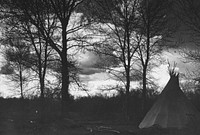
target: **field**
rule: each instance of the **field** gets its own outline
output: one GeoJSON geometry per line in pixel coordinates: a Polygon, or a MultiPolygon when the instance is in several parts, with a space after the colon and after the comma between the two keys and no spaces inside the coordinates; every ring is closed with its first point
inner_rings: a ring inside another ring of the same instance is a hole
{"type": "MultiPolygon", "coordinates": [[[[90,101],[95,99],[83,99],[80,101],[73,102],[68,113],[61,113],[60,105],[60,101],[50,100],[46,100],[41,103],[41,101],[37,99],[32,100],[24,99],[26,100],[14,99],[0,99],[0,135],[169,135],[173,134],[174,135],[198,135],[196,131],[188,130],[170,130],[155,128],[143,129],[139,129],[138,126],[140,118],[137,119],[133,117],[130,118],[130,120],[124,120],[122,112],[116,109],[117,105],[112,108],[108,103],[108,101],[101,98],[96,98],[92,105],[90,101]]],[[[110,105],[113,102],[109,101],[110,105]]]]}

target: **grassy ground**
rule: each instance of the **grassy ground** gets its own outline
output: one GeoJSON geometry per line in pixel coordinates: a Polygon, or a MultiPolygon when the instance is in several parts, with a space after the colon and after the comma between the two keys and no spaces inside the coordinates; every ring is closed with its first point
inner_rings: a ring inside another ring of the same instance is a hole
{"type": "Polygon", "coordinates": [[[198,135],[199,132],[194,131],[190,130],[167,130],[155,128],[143,129],[137,129],[138,122],[134,119],[127,121],[124,120],[120,111],[116,112],[106,106],[101,103],[99,107],[96,103],[92,110],[90,103],[82,104],[83,102],[81,100],[81,104],[77,103],[73,105],[71,111],[67,113],[62,114],[62,118],[60,111],[60,103],[57,101],[46,101],[41,106],[41,102],[38,100],[27,100],[23,101],[16,99],[0,99],[0,135],[198,135]],[[103,110],[101,113],[98,109],[103,110]],[[104,108],[99,108],[103,106],[106,107],[104,108]],[[85,106],[90,106],[88,108],[85,106]]]}

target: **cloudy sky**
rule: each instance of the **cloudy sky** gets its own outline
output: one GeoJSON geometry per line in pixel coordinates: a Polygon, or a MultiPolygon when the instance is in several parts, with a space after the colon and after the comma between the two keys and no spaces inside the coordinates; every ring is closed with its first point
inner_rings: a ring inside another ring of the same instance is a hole
{"type": "MultiPolygon", "coordinates": [[[[108,86],[117,84],[120,85],[120,82],[118,82],[115,80],[111,79],[107,73],[95,67],[94,66],[97,61],[98,61],[98,57],[96,56],[92,53],[87,53],[83,55],[81,62],[82,73],[80,76],[82,81],[86,84],[87,84],[87,89],[90,90],[90,94],[103,92],[98,90],[98,89],[105,88],[107,84],[108,86]]],[[[187,63],[186,61],[181,54],[181,52],[177,49],[167,49],[169,50],[164,50],[162,54],[162,57],[165,62],[159,66],[154,68],[151,73],[152,76],[155,77],[155,82],[160,88],[161,89],[165,86],[169,79],[168,68],[168,60],[170,63],[172,67],[175,61],[176,64],[177,62],[177,70],[182,74],[186,74],[188,70],[193,71],[195,71],[198,67],[193,64],[195,63],[187,63]]],[[[75,91],[71,92],[74,94],[78,94],[87,95],[85,92],[75,91]]],[[[137,85],[137,83],[132,83],[132,87],[136,87],[137,85]]],[[[105,90],[104,93],[106,93],[105,90]]]]}
{"type": "MultiPolygon", "coordinates": [[[[89,94],[100,93],[101,92],[97,89],[105,88],[106,85],[113,85],[119,84],[120,86],[120,83],[115,80],[111,79],[107,73],[102,70],[101,70],[94,65],[99,61],[99,60],[98,56],[90,52],[86,52],[81,54],[78,59],[79,59],[81,71],[80,78],[83,83],[85,87],[85,88],[89,90],[88,93],[84,91],[79,91],[77,87],[73,86],[71,92],[74,95],[85,95],[89,94]]],[[[177,67],[179,72],[185,74],[188,70],[193,71],[197,70],[199,66],[195,66],[194,63],[186,63],[186,59],[183,58],[178,48],[174,48],[176,49],[170,49],[164,50],[162,54],[161,54],[165,62],[159,66],[154,68],[151,73],[155,78],[155,80],[156,84],[160,86],[160,88],[164,87],[166,83],[167,83],[169,79],[168,70],[168,66],[167,61],[169,61],[173,67],[173,62],[177,63],[177,67]]],[[[183,26],[181,25],[177,31],[172,37],[174,37],[173,41],[178,43],[180,48],[192,49],[193,48],[190,41],[191,41],[191,36],[187,33],[187,29],[183,26]]],[[[2,96],[9,96],[13,95],[13,88],[10,82],[7,80],[5,75],[1,74],[0,75],[0,92],[2,96]]],[[[4,63],[4,59],[0,58],[0,67],[2,67],[4,63]]],[[[132,87],[136,87],[137,83],[132,83],[132,87]]]]}
{"type": "MultiPolygon", "coordinates": [[[[107,92],[103,91],[105,92],[98,90],[106,87],[106,85],[117,85],[115,84],[121,85],[121,83],[114,80],[110,78],[109,74],[98,68],[95,64],[99,61],[99,57],[93,53],[91,52],[87,52],[79,54],[78,61],[80,62],[79,67],[80,65],[81,71],[80,78],[88,92],[82,91],[80,91],[77,87],[73,86],[71,88],[71,94],[78,96],[82,95],[85,96],[89,94],[92,95],[96,93],[101,93],[105,94],[107,92]]],[[[179,72],[185,74],[188,70],[193,71],[194,71],[199,68],[193,64],[195,63],[186,63],[186,59],[183,58],[181,53],[180,53],[179,49],[180,48],[193,49],[193,48],[190,42],[190,37],[185,31],[187,30],[180,29],[175,35],[174,42],[177,42],[179,45],[179,48],[177,48],[169,49],[164,50],[161,55],[163,59],[164,62],[159,66],[154,68],[152,71],[151,75],[155,78],[155,82],[160,88],[161,89],[165,86],[169,79],[168,70],[168,66],[167,61],[171,62],[172,67],[174,62],[177,63],[177,67],[179,70],[179,72]]],[[[5,75],[1,74],[0,75],[0,86],[1,84],[0,91],[1,95],[6,97],[8,96],[12,96],[13,94],[13,84],[11,83],[7,80],[5,75]]],[[[0,61],[0,67],[2,67],[3,66],[5,62],[3,58],[1,56],[0,61]]],[[[132,83],[132,87],[136,87],[138,83],[132,83]]]]}
{"type": "MultiPolygon", "coordinates": [[[[86,52],[88,53],[81,54],[79,58],[81,71],[80,78],[88,92],[83,91],[79,90],[76,86],[72,86],[71,89],[71,94],[75,95],[76,96],[87,96],[88,94],[92,95],[96,93],[109,94],[111,94],[107,92],[98,90],[101,89],[106,88],[107,85],[111,86],[112,84],[117,85],[115,84],[121,85],[121,83],[114,80],[110,78],[109,74],[100,69],[95,66],[96,62],[98,62],[98,56],[90,52],[86,52]]],[[[182,57],[178,49],[169,49],[164,51],[163,51],[162,55],[163,59],[165,62],[159,66],[154,68],[152,71],[151,76],[152,74],[155,78],[154,82],[155,81],[157,85],[159,85],[161,89],[165,86],[169,79],[168,70],[168,66],[167,61],[169,61],[173,67],[173,63],[176,62],[180,73],[184,73],[185,74],[188,70],[193,71],[197,69],[199,67],[197,67],[193,64],[189,63],[185,63],[186,60],[182,57]]],[[[1,84],[0,91],[1,95],[7,97],[7,96],[11,96],[14,94],[13,91],[13,84],[7,80],[5,75],[1,74],[0,77],[0,86],[1,84]]],[[[3,58],[0,58],[1,59],[0,64],[0,66],[2,66],[4,62],[3,58]]],[[[132,83],[132,87],[136,87],[138,83],[132,83]]]]}

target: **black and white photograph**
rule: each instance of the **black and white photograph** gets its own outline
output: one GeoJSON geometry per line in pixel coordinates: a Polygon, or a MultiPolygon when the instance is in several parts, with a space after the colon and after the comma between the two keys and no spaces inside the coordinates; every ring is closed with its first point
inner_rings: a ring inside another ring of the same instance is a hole
{"type": "Polygon", "coordinates": [[[0,135],[200,135],[200,7],[200,1],[196,0],[0,0],[0,135]]]}

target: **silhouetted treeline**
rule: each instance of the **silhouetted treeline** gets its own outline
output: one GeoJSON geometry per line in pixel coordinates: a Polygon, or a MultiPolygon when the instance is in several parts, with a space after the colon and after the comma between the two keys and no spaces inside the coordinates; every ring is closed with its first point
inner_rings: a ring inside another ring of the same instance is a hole
{"type": "MultiPolygon", "coordinates": [[[[119,94],[113,97],[106,97],[101,95],[97,95],[92,97],[81,97],[77,99],[71,99],[71,103],[70,105],[69,112],[65,114],[69,118],[77,120],[92,120],[99,121],[103,120],[108,121],[113,121],[122,123],[126,123],[128,122],[136,125],[140,122],[143,117],[141,106],[142,98],[142,93],[141,90],[131,91],[130,96],[130,120],[126,121],[124,112],[125,106],[124,102],[125,94],[119,94]]],[[[13,117],[21,120],[25,119],[26,120],[41,122],[51,122],[56,120],[60,118],[61,111],[60,109],[61,105],[60,102],[62,101],[56,99],[48,98],[42,101],[38,98],[30,99],[26,99],[22,100],[22,99],[13,98],[7,99],[1,98],[0,101],[1,112],[0,110],[1,117],[13,117]]],[[[200,109],[200,95],[197,93],[188,92],[186,94],[189,99],[196,106],[199,111],[200,109]]],[[[157,98],[159,93],[151,93],[151,94],[147,99],[147,108],[146,112],[149,110],[157,98]]]]}

